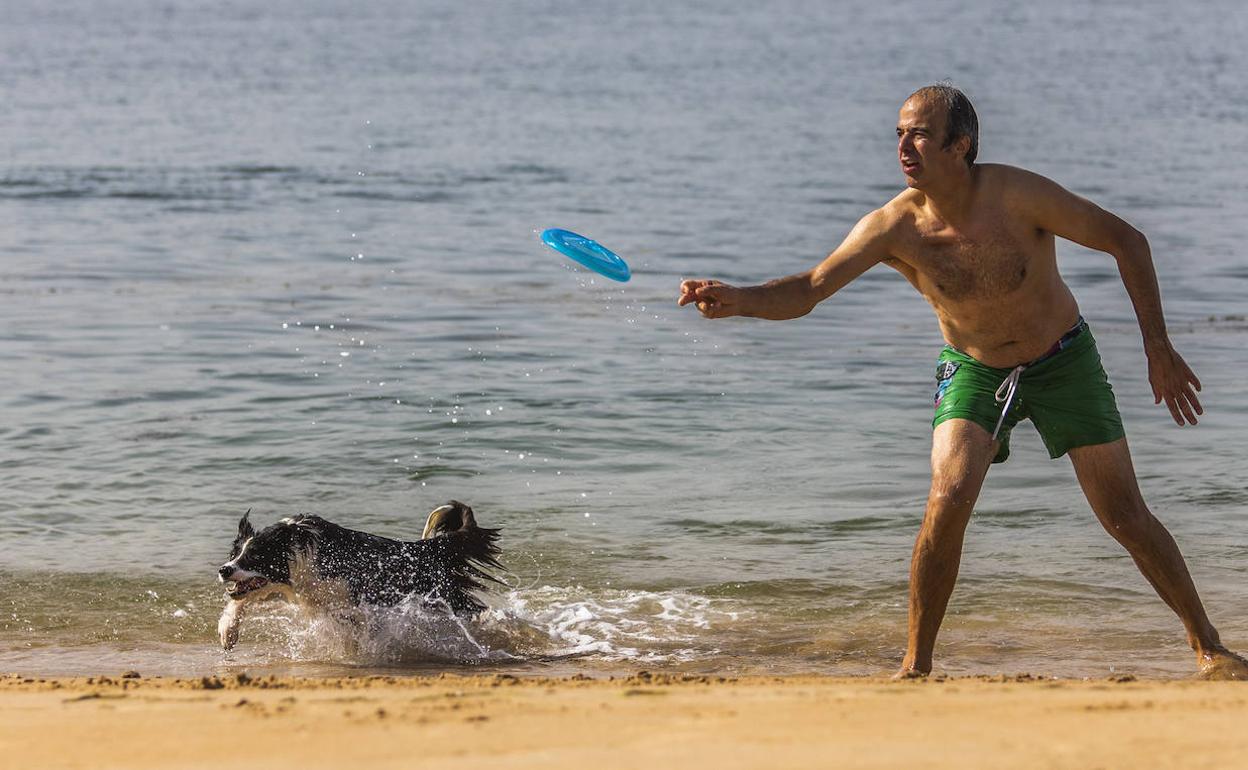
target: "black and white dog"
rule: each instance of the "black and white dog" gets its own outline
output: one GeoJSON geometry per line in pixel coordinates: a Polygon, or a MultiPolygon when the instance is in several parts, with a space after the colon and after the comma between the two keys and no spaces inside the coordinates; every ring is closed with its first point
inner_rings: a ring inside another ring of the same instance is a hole
{"type": "Polygon", "coordinates": [[[475,615],[485,608],[473,592],[483,589],[482,580],[501,582],[481,569],[487,567],[500,569],[497,546],[498,530],[478,527],[471,507],[452,500],[430,512],[420,541],[400,541],[341,527],[314,515],[299,514],[256,532],[244,513],[228,561],[218,569],[219,579],[226,584],[228,600],[217,626],[221,643],[227,651],[236,644],[245,606],[270,598],[278,598],[322,610],[367,606],[394,606],[413,597],[449,607],[456,614],[475,615]]]}

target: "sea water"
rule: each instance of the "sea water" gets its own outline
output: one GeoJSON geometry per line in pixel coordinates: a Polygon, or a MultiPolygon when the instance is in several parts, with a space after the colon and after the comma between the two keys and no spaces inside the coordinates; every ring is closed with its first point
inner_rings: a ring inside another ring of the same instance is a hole
{"type": "MultiPolygon", "coordinates": [[[[1201,425],[1180,429],[1152,401],[1136,321],[1111,257],[1062,242],[1058,262],[1095,331],[1122,410],[1146,498],[1179,540],[1213,619],[1231,647],[1248,648],[1248,536],[1245,217],[1248,17],[1238,3],[1045,3],[607,2],[235,3],[11,0],[0,37],[0,669],[50,674],[122,669],[189,674],[246,667],[309,673],[499,669],[592,673],[654,665],[706,672],[891,672],[904,648],[908,558],[926,494],[934,363],[941,341],[929,308],[895,272],[876,267],[801,321],[706,321],[674,304],[682,276],[752,283],[809,268],[835,246],[857,219],[901,190],[893,130],[898,106],[914,88],[947,77],[968,91],[982,118],[981,159],[1030,167],[1122,215],[1150,236],[1173,341],[1204,382],[1201,425]],[[410,603],[350,624],[269,604],[244,623],[240,647],[226,655],[214,639],[223,594],[215,576],[244,510],[260,525],[305,510],[382,536],[418,538],[426,512],[453,497],[472,504],[482,525],[502,527],[505,573],[481,618],[459,622],[410,603]],[[542,246],[535,232],[554,225],[594,236],[628,260],[636,277],[622,286],[585,272],[542,246]]],[[[1011,461],[993,469],[968,531],[963,569],[937,649],[938,671],[1175,676],[1192,670],[1180,625],[1086,508],[1066,460],[1049,461],[1033,431],[1016,430],[1011,461]]]]}

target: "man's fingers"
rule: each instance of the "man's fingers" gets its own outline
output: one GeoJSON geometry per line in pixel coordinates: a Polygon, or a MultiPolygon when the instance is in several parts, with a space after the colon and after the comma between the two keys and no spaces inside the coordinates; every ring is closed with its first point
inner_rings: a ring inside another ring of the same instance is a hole
{"type": "MultiPolygon", "coordinates": [[[[1185,388],[1184,393],[1187,401],[1191,403],[1197,415],[1203,415],[1203,409],[1197,397],[1190,386],[1185,388]]],[[[1200,390],[1198,386],[1196,390],[1200,390]]]]}
{"type": "Polygon", "coordinates": [[[699,300],[709,299],[717,302],[718,298],[714,297],[713,293],[708,294],[708,290],[722,284],[717,280],[687,279],[681,282],[680,287],[681,296],[678,300],[678,306],[683,306],[699,300]]]}
{"type": "Polygon", "coordinates": [[[1190,405],[1185,398],[1177,398],[1176,400],[1182,413],[1188,422],[1188,423],[1194,425],[1198,423],[1190,405]]]}
{"type": "Polygon", "coordinates": [[[707,281],[695,280],[686,280],[681,283],[680,287],[681,295],[678,301],[678,306],[682,306],[698,300],[698,291],[706,285],[707,281]]]}
{"type": "Polygon", "coordinates": [[[718,302],[698,301],[697,308],[704,317],[711,318],[715,318],[722,307],[718,302]]]}
{"type": "Polygon", "coordinates": [[[1170,412],[1176,424],[1182,426],[1184,423],[1181,415],[1176,403],[1176,399],[1172,396],[1166,396],[1165,401],[1166,405],[1170,412]]]}
{"type": "Polygon", "coordinates": [[[713,285],[708,282],[708,284],[698,288],[694,293],[697,303],[698,308],[702,313],[708,317],[713,317],[707,313],[723,307],[723,301],[720,295],[719,286],[713,285]]]}
{"type": "Polygon", "coordinates": [[[1156,404],[1164,400],[1172,417],[1178,425],[1197,424],[1197,416],[1205,413],[1196,393],[1203,389],[1199,379],[1178,353],[1171,349],[1165,357],[1150,358],[1149,367],[1149,379],[1156,404]]]}

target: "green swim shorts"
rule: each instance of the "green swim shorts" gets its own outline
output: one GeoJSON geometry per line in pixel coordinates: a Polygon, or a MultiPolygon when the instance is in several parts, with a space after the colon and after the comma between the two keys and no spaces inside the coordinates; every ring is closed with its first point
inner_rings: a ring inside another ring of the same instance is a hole
{"type": "Polygon", "coordinates": [[[1012,370],[990,367],[950,346],[945,347],[937,360],[934,427],[952,418],[968,419],[992,433],[996,430],[1000,446],[993,463],[1001,463],[1008,459],[1010,432],[1019,421],[1030,418],[1040,434],[1051,458],[1060,457],[1071,448],[1113,442],[1126,434],[1091,331],[1081,318],[1079,323],[1056,344],[1053,351],[1022,367],[1012,400],[1005,395],[1012,370]]]}

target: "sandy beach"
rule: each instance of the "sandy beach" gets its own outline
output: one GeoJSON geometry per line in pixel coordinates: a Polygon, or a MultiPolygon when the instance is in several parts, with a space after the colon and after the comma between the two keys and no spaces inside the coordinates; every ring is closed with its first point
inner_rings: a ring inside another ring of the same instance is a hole
{"type": "Polygon", "coordinates": [[[612,679],[514,677],[506,675],[321,679],[235,677],[192,679],[143,678],[130,671],[127,678],[40,679],[10,675],[0,680],[0,753],[7,768],[58,768],[383,767],[631,768],[644,767],[996,767],[1039,768],[1242,767],[1248,752],[1248,734],[1241,729],[1248,711],[1248,689],[1238,683],[1116,680],[1080,681],[1014,677],[950,679],[914,682],[816,677],[724,679],[644,673],[612,679]]]}

